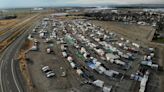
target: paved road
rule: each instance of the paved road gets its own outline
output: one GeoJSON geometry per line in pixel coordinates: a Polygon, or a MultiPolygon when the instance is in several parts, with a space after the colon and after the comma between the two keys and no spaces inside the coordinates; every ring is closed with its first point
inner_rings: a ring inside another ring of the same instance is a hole
{"type": "Polygon", "coordinates": [[[3,52],[5,53],[2,53],[0,60],[1,60],[0,71],[0,86],[1,84],[0,88],[1,90],[0,92],[26,92],[26,88],[24,84],[23,83],[22,77],[20,75],[19,65],[18,62],[15,61],[14,58],[16,54],[19,50],[24,41],[28,34],[28,33],[31,30],[27,31],[26,31],[18,38],[3,52]]]}

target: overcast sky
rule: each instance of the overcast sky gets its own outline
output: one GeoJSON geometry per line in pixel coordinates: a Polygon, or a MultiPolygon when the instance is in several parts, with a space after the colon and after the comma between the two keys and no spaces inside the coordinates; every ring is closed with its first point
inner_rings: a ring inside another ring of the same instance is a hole
{"type": "Polygon", "coordinates": [[[44,6],[67,6],[76,5],[76,6],[84,4],[84,5],[87,4],[164,4],[164,0],[0,0],[0,8],[4,8],[19,7],[33,7],[37,6],[35,7],[44,6]]]}

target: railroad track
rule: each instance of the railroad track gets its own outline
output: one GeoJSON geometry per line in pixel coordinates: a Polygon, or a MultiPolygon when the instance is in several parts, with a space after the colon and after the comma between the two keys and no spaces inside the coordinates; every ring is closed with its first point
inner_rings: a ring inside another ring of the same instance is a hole
{"type": "Polygon", "coordinates": [[[6,27],[4,29],[0,30],[0,36],[6,34],[8,32],[10,32],[13,27],[16,27],[20,25],[18,24],[21,24],[23,20],[25,20],[31,17],[31,15],[29,16],[25,17],[27,18],[20,19],[17,21],[11,24],[10,24],[6,27]]]}
{"type": "Polygon", "coordinates": [[[24,20],[26,21],[21,24],[18,24],[20,25],[10,30],[13,31],[3,39],[1,40],[0,47],[0,53],[4,51],[3,50],[7,48],[14,40],[18,38],[21,34],[25,32],[27,28],[28,29],[33,23],[33,22],[39,18],[41,18],[37,15],[36,15],[32,17],[27,20],[24,20]]]}
{"type": "Polygon", "coordinates": [[[27,23],[34,18],[35,18],[36,14],[35,16],[26,18],[26,19],[23,20],[25,21],[21,20],[23,21],[19,23],[14,25],[14,26],[7,28],[9,30],[4,33],[0,35],[0,39],[1,37],[0,42],[1,42],[8,37],[13,33],[23,26],[27,23]]]}

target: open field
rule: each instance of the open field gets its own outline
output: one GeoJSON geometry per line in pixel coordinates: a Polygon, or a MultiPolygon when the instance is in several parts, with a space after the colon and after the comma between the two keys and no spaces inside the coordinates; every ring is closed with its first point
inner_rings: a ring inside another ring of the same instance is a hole
{"type": "Polygon", "coordinates": [[[0,20],[0,33],[1,35],[1,30],[2,30],[8,27],[17,23],[18,21],[18,19],[14,19],[10,20],[0,20]]]}
{"type": "Polygon", "coordinates": [[[127,37],[135,39],[140,39],[138,40],[144,39],[148,39],[152,37],[149,37],[154,35],[150,34],[155,30],[150,26],[145,26],[133,24],[126,24],[117,22],[103,21],[98,21],[92,20],[91,22],[95,24],[96,25],[101,26],[106,29],[120,34],[127,37]]]}

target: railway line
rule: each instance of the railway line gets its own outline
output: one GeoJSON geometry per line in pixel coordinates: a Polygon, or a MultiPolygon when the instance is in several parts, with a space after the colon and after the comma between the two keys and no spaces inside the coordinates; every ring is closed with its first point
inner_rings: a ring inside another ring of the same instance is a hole
{"type": "Polygon", "coordinates": [[[0,42],[1,42],[8,37],[13,33],[23,26],[29,22],[30,22],[31,19],[35,18],[36,15],[33,15],[33,16],[25,18],[24,20],[18,21],[20,22],[14,25],[9,26],[9,27],[4,30],[1,30],[5,32],[1,32],[3,33],[0,35],[1,40],[0,38],[0,42]],[[22,21],[22,22],[21,23],[21,21],[22,21]],[[9,31],[6,31],[7,30],[9,31]]]}
{"type": "Polygon", "coordinates": [[[36,15],[32,17],[25,20],[26,21],[20,22],[22,23],[17,25],[11,29],[6,33],[2,36],[0,36],[0,43],[1,41],[0,46],[0,52],[1,52],[9,45],[18,37],[20,36],[18,35],[21,35],[24,31],[24,30],[28,29],[28,26],[29,28],[32,24],[32,21],[34,21],[38,19],[38,17],[37,19],[38,15],[36,15]]]}
{"type": "Polygon", "coordinates": [[[26,17],[21,19],[16,19],[18,20],[13,23],[8,24],[6,27],[0,30],[0,36],[4,36],[2,35],[6,34],[10,32],[12,28],[19,26],[22,22],[23,21],[31,17],[33,15],[30,15],[26,17]]]}

